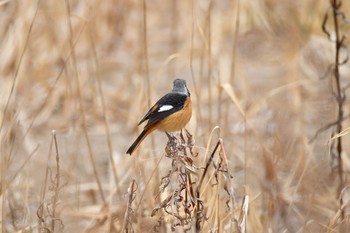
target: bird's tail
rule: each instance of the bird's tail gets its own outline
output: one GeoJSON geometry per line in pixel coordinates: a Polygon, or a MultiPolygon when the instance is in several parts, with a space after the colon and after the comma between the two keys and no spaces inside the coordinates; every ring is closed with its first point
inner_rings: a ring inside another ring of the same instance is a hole
{"type": "Polygon", "coordinates": [[[127,151],[126,153],[130,155],[132,155],[133,152],[138,148],[141,143],[149,134],[155,130],[155,128],[154,127],[150,127],[152,128],[144,129],[134,142],[127,151]]]}

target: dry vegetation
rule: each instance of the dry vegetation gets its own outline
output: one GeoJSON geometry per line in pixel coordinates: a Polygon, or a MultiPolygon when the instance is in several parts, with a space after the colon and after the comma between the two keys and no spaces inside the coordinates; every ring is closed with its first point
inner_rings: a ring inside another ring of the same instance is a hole
{"type": "Polygon", "coordinates": [[[348,40],[341,41],[341,36],[349,32],[350,1],[344,1],[339,10],[339,26],[335,28],[329,1],[309,0],[195,1],[131,0],[127,1],[107,0],[55,0],[2,0],[0,6],[0,106],[1,110],[0,119],[0,232],[184,232],[330,232],[350,232],[350,137],[346,135],[329,143],[330,138],[349,126],[349,102],[346,96],[350,82],[350,64],[335,65],[335,57],[339,55],[339,63],[345,60],[348,40]],[[190,134],[177,135],[177,140],[167,141],[165,134],[158,132],[147,138],[134,156],[130,157],[124,153],[140,130],[136,125],[151,103],[170,90],[174,78],[185,78],[192,94],[194,114],[187,128],[190,134]],[[340,48],[336,54],[335,45],[325,32],[335,41],[337,35],[340,48]],[[326,11],[328,15],[324,32],[322,28],[326,11]]]}

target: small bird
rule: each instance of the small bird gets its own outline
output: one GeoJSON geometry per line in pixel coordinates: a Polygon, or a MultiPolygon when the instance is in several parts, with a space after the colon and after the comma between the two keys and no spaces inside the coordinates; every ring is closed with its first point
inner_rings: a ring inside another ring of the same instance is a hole
{"type": "Polygon", "coordinates": [[[172,91],[161,98],[154,104],[137,125],[141,125],[144,121],[149,120],[141,133],[127,151],[126,153],[130,155],[134,152],[145,138],[152,132],[157,129],[157,130],[164,131],[169,136],[168,132],[173,132],[178,131],[184,128],[191,118],[192,114],[192,105],[189,91],[186,85],[186,81],[182,79],[177,79],[173,81],[173,87],[172,91]]]}

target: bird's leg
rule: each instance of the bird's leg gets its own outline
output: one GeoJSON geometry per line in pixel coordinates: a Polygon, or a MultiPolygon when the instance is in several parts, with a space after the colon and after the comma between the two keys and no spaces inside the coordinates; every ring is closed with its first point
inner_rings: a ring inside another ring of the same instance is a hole
{"type": "Polygon", "coordinates": [[[165,151],[168,156],[169,157],[173,157],[177,152],[177,138],[171,134],[170,134],[167,132],[165,132],[169,140],[168,140],[165,151]]]}
{"type": "Polygon", "coordinates": [[[193,137],[189,131],[185,128],[186,135],[188,140],[188,142],[187,142],[189,147],[193,147],[195,142],[193,137]]]}
{"type": "Polygon", "coordinates": [[[183,134],[183,130],[181,128],[180,132],[180,136],[181,142],[184,146],[185,145],[185,141],[186,142],[183,134]]]}
{"type": "MultiPolygon", "coordinates": [[[[184,132],[181,128],[180,132],[181,144],[183,147],[188,147],[188,142],[187,144],[184,134],[184,132]]],[[[185,129],[186,137],[188,132],[186,129],[185,129]]]]}
{"type": "Polygon", "coordinates": [[[169,140],[173,139],[172,138],[172,136],[167,132],[165,132],[169,140]]]}
{"type": "Polygon", "coordinates": [[[167,132],[165,132],[169,140],[168,143],[170,146],[175,146],[176,148],[177,142],[177,138],[173,135],[167,132]]]}
{"type": "Polygon", "coordinates": [[[176,137],[171,134],[170,134],[167,132],[165,132],[170,142],[171,141],[175,141],[176,139],[176,137]]]}

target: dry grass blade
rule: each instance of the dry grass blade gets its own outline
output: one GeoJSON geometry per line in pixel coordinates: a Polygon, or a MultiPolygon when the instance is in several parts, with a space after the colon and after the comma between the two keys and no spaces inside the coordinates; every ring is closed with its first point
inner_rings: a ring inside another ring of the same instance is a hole
{"type": "Polygon", "coordinates": [[[135,199],[135,194],[137,190],[137,186],[136,181],[137,180],[133,179],[128,189],[128,198],[127,207],[125,211],[124,220],[122,230],[121,232],[127,232],[125,233],[132,232],[133,232],[132,228],[132,224],[133,220],[132,219],[134,212],[132,208],[132,204],[135,199]]]}
{"type": "Polygon", "coordinates": [[[42,191],[41,202],[37,210],[38,228],[40,232],[60,232],[63,230],[64,226],[62,219],[58,216],[57,212],[57,208],[59,204],[59,195],[60,191],[63,186],[61,182],[60,161],[60,156],[59,149],[57,141],[56,133],[53,129],[52,134],[52,140],[50,145],[50,149],[47,163],[47,167],[46,171],[45,180],[42,191]],[[55,175],[53,170],[48,165],[51,153],[51,149],[55,149],[55,166],[56,164],[55,175]],[[52,193],[52,195],[47,203],[45,200],[46,188],[52,193]],[[49,178],[50,184],[47,188],[47,182],[49,178]]]}
{"type": "MultiPolygon", "coordinates": [[[[54,193],[52,201],[52,212],[51,231],[54,232],[55,232],[55,224],[58,218],[56,215],[56,208],[58,204],[58,200],[59,190],[61,185],[60,180],[60,156],[57,143],[56,133],[54,131],[53,133],[54,143],[56,155],[55,157],[56,159],[56,176],[55,174],[53,185],[54,185],[53,190],[54,188],[54,193]]],[[[60,223],[63,225],[63,224],[61,221],[60,223]]]]}
{"type": "Polygon", "coordinates": [[[240,226],[241,232],[241,233],[245,233],[246,231],[247,222],[248,218],[249,202],[249,197],[250,196],[246,195],[243,200],[241,209],[241,213],[239,219],[240,226]]]}
{"type": "MultiPolygon", "coordinates": [[[[13,96],[14,92],[18,77],[19,71],[22,65],[22,61],[28,45],[29,40],[33,27],[38,11],[40,4],[40,0],[38,0],[37,3],[35,12],[29,28],[28,32],[26,36],[25,43],[23,50],[21,53],[17,67],[15,71],[15,72],[11,88],[9,96],[8,96],[6,104],[3,112],[3,116],[6,116],[9,106],[11,100],[13,96]]],[[[3,126],[4,122],[3,119],[0,123],[0,133],[1,133],[3,126]]]]}
{"type": "Polygon", "coordinates": [[[33,156],[38,150],[40,146],[38,144],[35,148],[26,159],[20,167],[11,178],[7,181],[1,177],[2,179],[0,181],[0,196],[8,189],[11,184],[24,168],[26,166],[33,156]]]}
{"type": "MultiPolygon", "coordinates": [[[[346,18],[345,14],[341,11],[342,5],[342,0],[332,0],[328,3],[330,4],[329,11],[325,13],[324,18],[322,25],[322,31],[327,35],[329,39],[335,41],[334,47],[335,51],[334,59],[334,63],[332,64],[334,67],[331,72],[331,76],[332,90],[333,96],[336,101],[337,105],[337,112],[335,129],[330,141],[330,150],[333,161],[337,161],[337,170],[339,181],[338,192],[338,196],[341,196],[342,191],[346,185],[346,176],[344,170],[343,159],[344,145],[343,138],[341,137],[343,130],[343,123],[345,108],[346,94],[342,86],[341,79],[340,66],[344,65],[348,60],[348,50],[345,44],[345,39],[346,37],[341,30],[341,24],[345,22],[346,24],[346,18]],[[333,20],[331,28],[332,28],[333,32],[330,32],[328,27],[328,15],[330,14],[333,20]],[[341,61],[341,52],[345,49],[346,53],[346,57],[341,61]]],[[[344,210],[341,208],[341,219],[344,220],[346,218],[344,210]]],[[[341,224],[341,229],[344,230],[347,228],[346,224],[341,224]]],[[[340,198],[340,206],[343,206],[343,200],[344,199],[340,198]]]]}
{"type": "Polygon", "coordinates": [[[349,127],[345,129],[344,130],[337,134],[333,135],[333,137],[331,137],[330,141],[334,140],[340,137],[342,137],[350,133],[350,127],[349,127]]]}
{"type": "Polygon", "coordinates": [[[51,141],[51,143],[50,143],[48,156],[46,166],[45,176],[43,184],[41,188],[40,205],[37,210],[38,226],[38,231],[41,232],[42,232],[45,227],[44,210],[44,205],[46,194],[47,187],[48,183],[49,175],[51,171],[50,167],[49,166],[49,162],[51,158],[51,154],[53,145],[54,143],[54,139],[52,136],[51,141]]]}
{"type": "Polygon", "coordinates": [[[107,142],[109,153],[108,153],[110,161],[114,179],[116,187],[117,187],[117,191],[119,198],[123,198],[122,197],[121,191],[119,185],[119,180],[114,159],[113,158],[113,152],[111,135],[110,128],[107,118],[107,111],[105,101],[104,93],[102,87],[102,83],[100,75],[99,64],[97,56],[97,54],[94,42],[90,31],[90,36],[91,44],[95,60],[97,72],[97,81],[99,94],[101,99],[101,103],[103,112],[103,116],[107,142]]]}
{"type": "Polygon", "coordinates": [[[236,106],[243,117],[245,116],[245,111],[244,111],[242,106],[233,89],[231,84],[227,83],[223,83],[225,84],[222,84],[222,88],[224,89],[236,106]]]}
{"type": "Polygon", "coordinates": [[[231,182],[232,176],[229,171],[227,157],[222,139],[220,137],[210,156],[205,163],[204,169],[196,189],[197,206],[196,213],[196,231],[199,232],[203,230],[213,230],[213,226],[217,227],[219,231],[224,226],[220,226],[225,222],[218,216],[222,216],[222,211],[220,207],[222,203],[220,192],[224,190],[228,196],[228,200],[225,201],[226,211],[229,211],[229,221],[228,225],[231,232],[241,232],[237,219],[235,216],[235,204],[234,191],[231,182]],[[213,208],[208,207],[204,213],[203,210],[203,204],[210,201],[212,197],[211,193],[214,186],[216,186],[216,193],[215,204],[209,206],[213,208]],[[219,156],[216,162],[214,161],[214,157],[217,153],[218,152],[219,156]],[[206,185],[202,186],[204,179],[208,179],[206,185]],[[205,218],[209,228],[205,228],[205,223],[203,218],[205,218]],[[212,166],[212,171],[209,173],[210,166],[212,166]],[[215,213],[218,219],[213,218],[215,213]]]}
{"type": "Polygon", "coordinates": [[[72,51],[72,59],[74,67],[74,76],[76,84],[76,88],[79,104],[79,108],[82,120],[82,127],[86,141],[89,153],[90,162],[92,166],[94,173],[100,196],[104,204],[106,204],[106,201],[104,192],[102,188],[102,184],[99,176],[97,167],[96,162],[93,151],[90,138],[89,138],[86,120],[86,116],[85,111],[82,94],[77,65],[75,49],[74,49],[72,25],[71,20],[71,13],[69,0],[66,0],[65,3],[66,3],[67,19],[70,35],[70,47],[72,51]]]}

